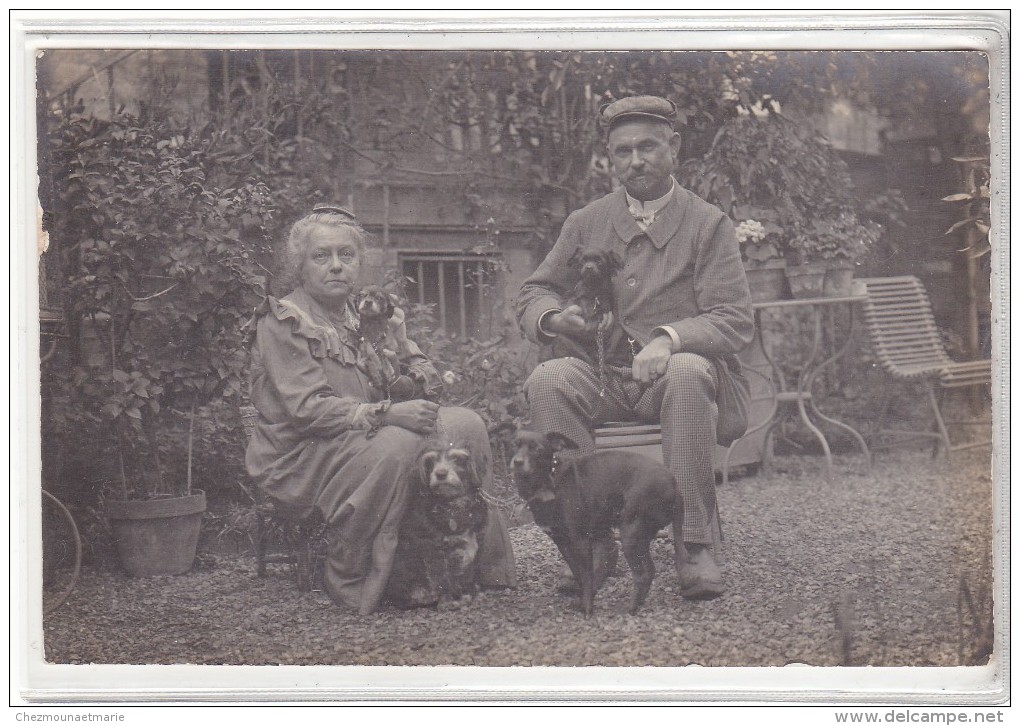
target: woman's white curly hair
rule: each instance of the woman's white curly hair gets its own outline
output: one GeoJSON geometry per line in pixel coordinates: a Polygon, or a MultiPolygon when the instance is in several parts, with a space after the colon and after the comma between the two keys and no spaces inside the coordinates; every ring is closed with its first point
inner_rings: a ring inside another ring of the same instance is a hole
{"type": "Polygon", "coordinates": [[[353,213],[341,207],[321,204],[315,206],[312,211],[298,220],[292,225],[283,251],[278,282],[279,287],[289,292],[301,284],[300,273],[306,254],[311,231],[316,227],[323,227],[348,230],[357,247],[360,256],[364,255],[365,249],[369,242],[369,235],[357,221],[353,213]]]}

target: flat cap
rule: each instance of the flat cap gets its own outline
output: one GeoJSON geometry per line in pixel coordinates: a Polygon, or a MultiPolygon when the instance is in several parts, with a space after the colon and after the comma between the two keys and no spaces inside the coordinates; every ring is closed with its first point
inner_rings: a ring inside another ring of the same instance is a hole
{"type": "Polygon", "coordinates": [[[667,99],[655,96],[632,96],[605,104],[600,108],[599,115],[600,122],[607,131],[622,120],[643,118],[667,123],[672,127],[676,118],[677,112],[676,105],[667,99]]]}

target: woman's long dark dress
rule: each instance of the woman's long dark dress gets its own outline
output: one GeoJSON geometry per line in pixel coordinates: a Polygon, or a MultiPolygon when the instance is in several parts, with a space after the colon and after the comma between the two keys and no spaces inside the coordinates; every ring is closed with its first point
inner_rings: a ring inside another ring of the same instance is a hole
{"type": "MultiPolygon", "coordinates": [[[[333,600],[368,614],[379,606],[396,555],[399,527],[408,499],[409,476],[426,437],[396,426],[382,426],[374,437],[366,436],[370,423],[361,404],[380,401],[383,395],[370,384],[368,377],[358,366],[357,321],[351,310],[339,325],[301,287],[280,300],[270,298],[258,323],[253,352],[252,403],[261,414],[245,455],[248,472],[271,498],[305,516],[317,508],[327,523],[328,547],[324,584],[333,600]]],[[[480,585],[505,588],[516,584],[514,559],[503,515],[492,506],[478,555],[480,585]]],[[[484,423],[473,411],[461,408],[441,408],[439,432],[473,452],[486,489],[491,486],[492,455],[484,423]]],[[[431,366],[412,342],[401,361],[412,367],[431,366]]]]}

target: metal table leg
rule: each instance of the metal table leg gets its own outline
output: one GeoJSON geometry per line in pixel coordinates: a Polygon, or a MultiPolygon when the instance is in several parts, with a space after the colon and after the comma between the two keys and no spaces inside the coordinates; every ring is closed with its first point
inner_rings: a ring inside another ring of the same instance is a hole
{"type": "MultiPolygon", "coordinates": [[[[797,301],[778,301],[772,305],[779,307],[810,307],[812,311],[813,332],[811,349],[804,361],[800,363],[795,386],[788,387],[783,371],[770,354],[765,344],[763,327],[761,323],[761,310],[771,305],[763,304],[753,310],[757,330],[758,344],[778,383],[778,389],[773,383],[773,405],[765,419],[748,430],[746,436],[765,429],[763,444],[766,450],[776,427],[782,423],[784,417],[794,413],[783,406],[796,405],[796,413],[804,427],[819,441],[826,460],[828,478],[833,476],[833,456],[826,437],[812,417],[848,432],[860,446],[870,473],[872,464],[871,454],[865,439],[857,430],[845,423],[824,414],[820,411],[813,397],[812,387],[820,372],[844,356],[852,343],[856,321],[854,305],[860,298],[838,298],[797,301]],[[823,337],[822,312],[827,305],[849,303],[850,319],[850,328],[845,340],[831,356],[817,363],[821,353],[823,337]]],[[[723,484],[728,483],[728,470],[731,453],[738,442],[733,442],[727,449],[723,463],[723,484]]]]}
{"type": "Polygon", "coordinates": [[[850,323],[850,328],[843,344],[836,352],[813,369],[807,377],[805,383],[805,389],[808,394],[808,403],[812,413],[825,422],[845,430],[851,434],[860,446],[866,460],[868,472],[870,473],[872,464],[871,455],[865,439],[856,429],[845,423],[823,414],[818,408],[810,392],[816,378],[823,369],[843,357],[853,341],[856,319],[854,306],[851,302],[849,307],[850,323]]]}

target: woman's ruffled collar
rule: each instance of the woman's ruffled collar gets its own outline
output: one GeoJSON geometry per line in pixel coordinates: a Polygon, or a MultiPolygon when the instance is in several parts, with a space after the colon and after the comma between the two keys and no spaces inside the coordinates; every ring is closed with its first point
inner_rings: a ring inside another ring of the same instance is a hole
{"type": "Polygon", "coordinates": [[[278,321],[290,323],[293,333],[308,340],[311,354],[317,358],[333,358],[345,364],[356,364],[358,359],[357,331],[358,325],[357,317],[351,305],[346,306],[343,322],[335,324],[324,309],[300,287],[293,292],[280,300],[267,295],[259,312],[263,314],[272,314],[278,321]]]}

